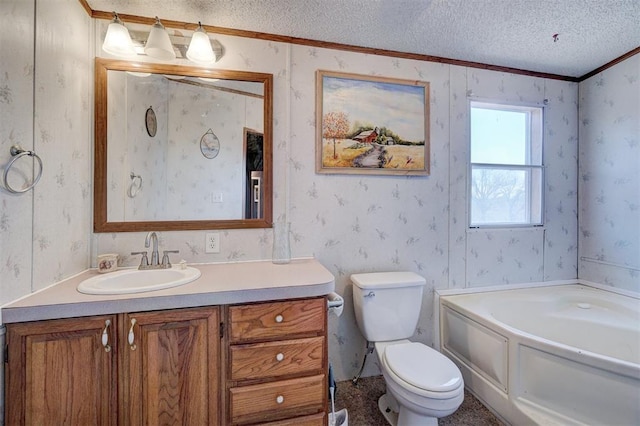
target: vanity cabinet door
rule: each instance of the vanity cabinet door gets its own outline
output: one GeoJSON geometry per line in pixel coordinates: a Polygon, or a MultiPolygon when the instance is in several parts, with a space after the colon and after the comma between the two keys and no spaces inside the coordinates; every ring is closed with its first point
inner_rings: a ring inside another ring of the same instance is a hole
{"type": "Polygon", "coordinates": [[[122,342],[121,347],[123,363],[122,386],[125,393],[120,423],[128,425],[218,425],[220,421],[219,367],[220,363],[220,311],[216,306],[190,309],[124,314],[122,324],[122,342]]]}
{"type": "Polygon", "coordinates": [[[115,425],[117,420],[114,408],[117,404],[116,350],[116,316],[99,316],[95,317],[67,319],[21,323],[7,325],[8,360],[7,365],[5,401],[7,425],[115,425]]]}

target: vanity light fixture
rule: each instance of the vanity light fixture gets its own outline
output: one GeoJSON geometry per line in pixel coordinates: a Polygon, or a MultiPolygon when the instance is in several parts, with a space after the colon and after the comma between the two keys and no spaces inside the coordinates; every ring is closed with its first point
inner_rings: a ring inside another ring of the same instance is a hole
{"type": "Polygon", "coordinates": [[[113,12],[114,18],[108,26],[103,45],[103,50],[112,55],[125,58],[132,58],[138,55],[145,55],[155,59],[167,62],[173,61],[177,58],[188,60],[197,64],[205,66],[215,64],[224,54],[224,47],[216,40],[210,39],[200,22],[191,37],[184,36],[178,32],[171,34],[165,28],[157,16],[150,32],[134,29],[130,31],[125,27],[117,14],[113,12]]]}
{"type": "Polygon", "coordinates": [[[209,38],[206,32],[203,28],[200,21],[198,27],[193,34],[186,55],[187,59],[198,64],[209,64],[216,61],[216,56],[214,52],[209,38]]]}
{"type": "Polygon", "coordinates": [[[125,57],[133,57],[137,55],[131,38],[129,32],[120,19],[115,11],[113,11],[114,17],[108,27],[104,42],[103,41],[102,49],[111,55],[125,57]]]}
{"type": "Polygon", "coordinates": [[[156,21],[152,28],[147,40],[144,50],[147,55],[156,59],[167,61],[175,60],[176,55],[172,44],[169,35],[157,16],[155,17],[156,21]]]}

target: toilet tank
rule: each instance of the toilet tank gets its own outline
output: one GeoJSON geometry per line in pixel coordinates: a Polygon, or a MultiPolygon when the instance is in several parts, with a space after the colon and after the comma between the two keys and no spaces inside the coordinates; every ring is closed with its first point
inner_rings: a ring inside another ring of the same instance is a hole
{"type": "Polygon", "coordinates": [[[377,342],[404,339],[411,337],[415,331],[418,322],[422,301],[422,294],[426,281],[423,277],[412,272],[381,272],[377,273],[351,274],[351,280],[353,284],[353,297],[356,320],[361,332],[368,342],[377,342]]]}

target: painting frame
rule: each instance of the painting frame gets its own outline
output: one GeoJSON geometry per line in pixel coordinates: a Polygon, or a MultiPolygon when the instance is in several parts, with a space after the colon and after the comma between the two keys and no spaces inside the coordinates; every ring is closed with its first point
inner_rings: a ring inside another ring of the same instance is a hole
{"type": "Polygon", "coordinates": [[[412,80],[321,70],[316,70],[316,174],[362,174],[416,176],[429,176],[430,170],[430,83],[426,81],[412,80]]]}

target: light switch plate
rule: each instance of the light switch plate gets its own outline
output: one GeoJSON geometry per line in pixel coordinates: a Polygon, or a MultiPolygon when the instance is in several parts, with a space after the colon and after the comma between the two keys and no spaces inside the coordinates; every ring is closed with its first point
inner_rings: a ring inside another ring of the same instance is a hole
{"type": "Polygon", "coordinates": [[[206,234],[205,247],[205,253],[220,253],[220,239],[219,232],[212,232],[206,234]]]}

